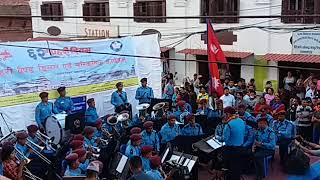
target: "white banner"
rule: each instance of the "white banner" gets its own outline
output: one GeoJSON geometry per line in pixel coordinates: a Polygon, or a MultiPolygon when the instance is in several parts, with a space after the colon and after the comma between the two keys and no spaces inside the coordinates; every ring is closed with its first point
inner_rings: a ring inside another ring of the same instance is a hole
{"type": "Polygon", "coordinates": [[[320,32],[318,31],[300,31],[298,32],[293,32],[292,39],[292,54],[301,54],[316,55],[320,55],[320,32]]]}

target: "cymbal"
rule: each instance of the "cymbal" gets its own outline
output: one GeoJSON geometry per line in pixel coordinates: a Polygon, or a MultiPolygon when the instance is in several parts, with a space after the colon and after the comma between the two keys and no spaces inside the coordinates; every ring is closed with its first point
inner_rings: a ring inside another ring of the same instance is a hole
{"type": "Polygon", "coordinates": [[[149,108],[150,106],[150,104],[144,103],[139,105],[138,106],[137,104],[136,109],[140,111],[140,110],[144,110],[149,108]]]}
{"type": "Polygon", "coordinates": [[[153,106],[153,110],[155,110],[156,111],[161,109],[166,105],[165,102],[161,102],[159,103],[158,103],[153,106]]]}

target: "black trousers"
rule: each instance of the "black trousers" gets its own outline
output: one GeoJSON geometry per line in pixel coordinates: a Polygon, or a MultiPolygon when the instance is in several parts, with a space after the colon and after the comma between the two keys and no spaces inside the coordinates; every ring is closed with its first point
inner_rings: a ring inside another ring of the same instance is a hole
{"type": "Polygon", "coordinates": [[[227,180],[240,180],[241,172],[241,165],[242,157],[241,153],[243,152],[243,148],[242,147],[230,146],[226,146],[224,151],[223,153],[223,157],[225,165],[226,168],[228,169],[227,180]]]}
{"type": "Polygon", "coordinates": [[[265,178],[267,174],[267,169],[268,161],[267,157],[274,155],[275,150],[271,150],[259,148],[259,149],[256,150],[254,154],[254,160],[256,171],[256,176],[259,178],[265,178]]]}
{"type": "Polygon", "coordinates": [[[286,159],[288,155],[288,150],[289,144],[290,144],[292,140],[290,139],[279,138],[278,141],[279,148],[280,162],[281,165],[284,165],[286,159]]]}
{"type": "Polygon", "coordinates": [[[312,126],[305,127],[297,126],[297,134],[302,136],[305,140],[310,141],[312,141],[313,130],[312,126]]]}

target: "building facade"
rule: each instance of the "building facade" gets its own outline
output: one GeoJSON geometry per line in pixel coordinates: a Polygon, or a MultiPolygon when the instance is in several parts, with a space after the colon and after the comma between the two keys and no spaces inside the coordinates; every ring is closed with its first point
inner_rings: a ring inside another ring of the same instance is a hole
{"type": "MultiPolygon", "coordinates": [[[[37,16],[42,15],[42,18],[32,18],[34,37],[73,38],[77,37],[92,38],[108,38],[144,34],[150,32],[159,32],[162,51],[172,58],[192,60],[207,60],[205,39],[204,32],[206,28],[205,19],[195,18],[191,19],[151,18],[125,18],[129,17],[154,16],[180,17],[191,16],[242,16],[297,15],[309,15],[320,14],[320,1],[316,0],[210,0],[60,0],[30,0],[31,14],[37,16]],[[68,16],[85,16],[82,18],[68,18],[68,16]],[[124,18],[107,18],[104,16],[118,17],[124,18]],[[57,16],[55,17],[44,17],[46,16],[57,16]]],[[[301,66],[302,62],[309,62],[311,67],[320,62],[317,50],[303,51],[297,55],[292,55],[293,49],[293,29],[306,28],[312,38],[316,39],[315,44],[311,49],[319,47],[320,38],[314,29],[320,22],[320,18],[316,17],[304,18],[275,18],[271,19],[241,18],[219,18],[211,19],[212,24],[222,45],[224,51],[229,62],[242,63],[242,65],[230,65],[232,77],[245,79],[256,78],[258,88],[262,89],[266,80],[273,80],[276,86],[281,81],[283,74],[278,68],[271,68],[261,67],[264,65],[271,65],[276,66],[280,64],[301,66]],[[262,66],[251,66],[258,63],[262,66]]],[[[194,73],[208,75],[207,63],[203,62],[179,61],[170,60],[166,63],[171,73],[177,72],[181,80],[186,76],[192,77],[194,73]]],[[[299,47],[303,47],[309,41],[303,43],[299,47]]]]}
{"type": "MultiPolygon", "coordinates": [[[[15,41],[24,41],[30,38],[32,38],[33,33],[32,32],[32,28],[31,17],[25,18],[21,18],[14,17],[10,18],[0,18],[0,41],[2,42],[15,41]]],[[[12,16],[19,15],[31,15],[30,7],[29,4],[29,0],[1,0],[0,3],[0,15],[10,16],[11,14],[12,16]]]]}

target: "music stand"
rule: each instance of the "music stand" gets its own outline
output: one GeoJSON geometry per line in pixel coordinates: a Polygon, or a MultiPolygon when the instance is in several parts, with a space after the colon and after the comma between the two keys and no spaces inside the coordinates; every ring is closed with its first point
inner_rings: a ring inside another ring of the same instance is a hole
{"type": "Polygon", "coordinates": [[[82,133],[83,130],[85,126],[85,112],[77,112],[79,113],[72,114],[67,116],[65,120],[65,130],[70,130],[71,134],[78,134],[82,133]]]}
{"type": "Polygon", "coordinates": [[[109,170],[110,168],[110,172],[114,177],[115,175],[118,179],[125,180],[126,180],[130,169],[129,166],[129,158],[126,156],[120,153],[117,153],[115,156],[115,158],[111,164],[109,170]]]}

